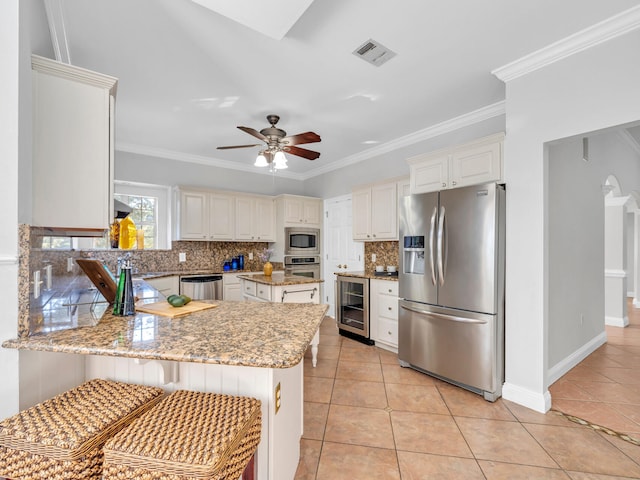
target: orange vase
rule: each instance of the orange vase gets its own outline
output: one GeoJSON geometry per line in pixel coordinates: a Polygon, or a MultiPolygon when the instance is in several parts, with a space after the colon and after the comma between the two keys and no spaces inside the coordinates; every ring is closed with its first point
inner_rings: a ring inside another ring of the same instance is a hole
{"type": "Polygon", "coordinates": [[[268,261],[264,264],[263,271],[264,275],[268,277],[272,275],[273,267],[273,265],[268,261]]]}

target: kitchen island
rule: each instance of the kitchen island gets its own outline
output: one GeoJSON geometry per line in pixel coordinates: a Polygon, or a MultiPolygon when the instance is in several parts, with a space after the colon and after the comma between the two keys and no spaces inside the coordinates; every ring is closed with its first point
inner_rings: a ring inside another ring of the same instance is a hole
{"type": "Polygon", "coordinates": [[[220,301],[211,301],[216,307],[188,315],[174,318],[142,313],[127,317],[116,317],[106,310],[98,322],[87,322],[86,326],[45,332],[27,337],[4,342],[2,347],[43,352],[53,356],[60,353],[83,354],[84,379],[104,378],[134,383],[163,386],[167,391],[182,389],[251,396],[262,401],[263,429],[257,457],[259,478],[276,480],[293,479],[298,464],[303,410],[303,357],[312,339],[316,335],[328,306],[316,304],[284,304],[220,301]]]}

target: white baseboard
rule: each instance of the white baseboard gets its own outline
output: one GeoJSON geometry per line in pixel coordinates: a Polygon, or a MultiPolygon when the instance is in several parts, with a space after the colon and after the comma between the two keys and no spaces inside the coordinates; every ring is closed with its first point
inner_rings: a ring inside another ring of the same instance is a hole
{"type": "Polygon", "coordinates": [[[537,392],[506,382],[503,386],[502,391],[502,397],[506,400],[508,400],[538,412],[545,413],[551,408],[551,397],[548,390],[543,393],[537,392]]]}
{"type": "Polygon", "coordinates": [[[549,369],[548,374],[548,384],[551,385],[559,379],[602,345],[606,343],[607,339],[606,332],[603,331],[587,343],[578,349],[549,369]]]}
{"type": "Polygon", "coordinates": [[[612,326],[620,327],[624,327],[628,326],[629,322],[629,320],[627,316],[622,317],[624,318],[617,317],[605,316],[605,325],[612,326]]]}

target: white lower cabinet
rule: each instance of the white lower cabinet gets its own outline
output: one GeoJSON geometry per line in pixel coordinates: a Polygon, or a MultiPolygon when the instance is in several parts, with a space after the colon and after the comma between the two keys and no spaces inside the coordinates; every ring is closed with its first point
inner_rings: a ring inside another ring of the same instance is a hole
{"type": "Polygon", "coordinates": [[[223,276],[223,300],[227,300],[242,301],[243,297],[240,280],[238,277],[239,274],[229,273],[224,273],[223,276]]]}
{"type": "Polygon", "coordinates": [[[320,303],[320,283],[309,283],[290,285],[270,285],[246,279],[241,279],[243,298],[248,301],[255,301],[281,303],[320,303]]]}
{"type": "Polygon", "coordinates": [[[379,347],[395,352],[397,352],[398,340],[398,281],[370,279],[370,321],[371,337],[379,347]]]}
{"type": "Polygon", "coordinates": [[[170,295],[179,293],[179,275],[173,275],[171,276],[145,279],[145,282],[152,286],[159,292],[166,297],[170,295]]]}

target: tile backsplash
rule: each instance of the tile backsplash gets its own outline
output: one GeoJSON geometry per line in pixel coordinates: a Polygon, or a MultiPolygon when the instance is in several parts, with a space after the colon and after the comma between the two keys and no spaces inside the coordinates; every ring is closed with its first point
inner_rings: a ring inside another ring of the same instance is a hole
{"type": "Polygon", "coordinates": [[[386,266],[398,266],[399,250],[399,245],[398,241],[382,241],[378,242],[365,242],[364,245],[365,263],[364,268],[366,274],[374,274],[376,265],[384,266],[386,270],[386,266]],[[376,254],[376,262],[371,262],[372,254],[376,254]]]}

